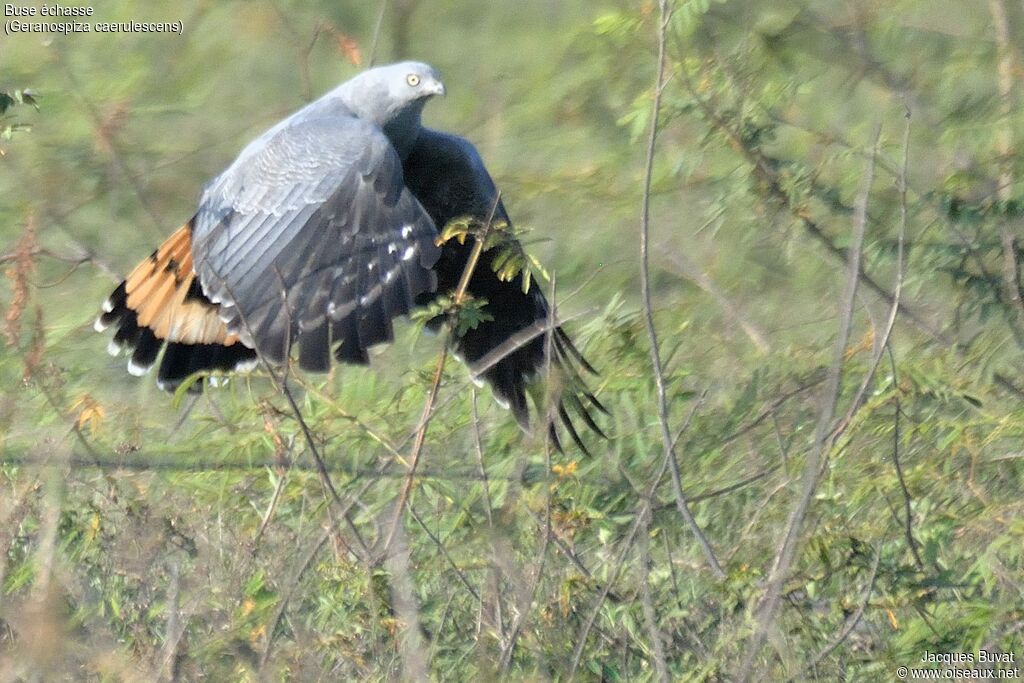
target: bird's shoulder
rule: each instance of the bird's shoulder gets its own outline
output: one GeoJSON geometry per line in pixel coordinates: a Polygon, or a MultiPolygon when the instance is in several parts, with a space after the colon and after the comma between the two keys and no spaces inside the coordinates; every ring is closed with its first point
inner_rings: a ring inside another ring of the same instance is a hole
{"type": "Polygon", "coordinates": [[[303,110],[279,123],[247,145],[230,166],[205,185],[201,194],[198,225],[200,234],[205,231],[207,212],[218,217],[224,208],[247,213],[257,210],[280,209],[279,200],[287,205],[317,203],[331,196],[337,187],[350,181],[353,177],[382,175],[398,182],[400,160],[384,134],[378,127],[357,117],[344,107],[303,110]]]}

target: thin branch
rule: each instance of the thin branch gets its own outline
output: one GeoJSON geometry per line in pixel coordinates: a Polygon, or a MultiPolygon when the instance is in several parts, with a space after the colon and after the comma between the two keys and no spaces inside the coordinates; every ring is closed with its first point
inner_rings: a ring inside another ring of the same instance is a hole
{"type": "Polygon", "coordinates": [[[162,234],[164,227],[164,223],[156,213],[151,203],[145,194],[136,174],[130,169],[121,152],[119,143],[115,140],[113,132],[108,130],[102,115],[93,102],[89,99],[64,54],[62,50],[56,50],[58,63],[63,71],[73,93],[83,104],[94,128],[94,134],[103,140],[110,152],[111,157],[121,177],[131,188],[144,212],[150,220],[154,229],[162,234]]]}
{"type": "Polygon", "coordinates": [[[438,357],[433,378],[415,436],[409,460],[409,466],[402,485],[383,551],[386,555],[394,540],[411,490],[425,439],[426,431],[432,418],[448,352],[448,343],[446,338],[438,357]]]}
{"type": "MultiPolygon", "coordinates": [[[[544,530],[538,549],[536,567],[527,589],[520,593],[518,611],[511,626],[507,643],[502,651],[499,669],[503,676],[507,676],[516,645],[527,617],[532,607],[538,586],[546,565],[549,544],[554,535],[551,520],[551,487],[545,487],[545,499],[544,530]]],[[[550,394],[551,383],[553,326],[549,326],[545,339],[545,355],[544,376],[546,391],[550,394]]],[[[553,277],[551,282],[549,320],[557,319],[556,300],[556,281],[553,277]]],[[[552,470],[551,457],[551,440],[545,437],[544,444],[545,472],[550,475],[552,470]]],[[[545,424],[550,428],[554,418],[553,409],[558,403],[557,397],[549,396],[547,412],[545,424]]]]}
{"type": "Polygon", "coordinates": [[[658,61],[649,137],[647,147],[640,225],[640,276],[644,318],[650,343],[650,353],[657,390],[659,421],[664,450],[669,463],[677,506],[681,515],[702,548],[711,572],[721,580],[726,576],[709,541],[691,513],[688,502],[682,489],[680,469],[674,450],[674,442],[669,424],[667,388],[653,315],[653,307],[650,289],[649,254],[650,204],[654,159],[656,148],[662,92],[665,86],[666,36],[671,16],[668,0],[659,0],[658,61]]]}
{"type": "Polygon", "coordinates": [[[522,328],[510,336],[501,344],[495,347],[473,364],[470,368],[470,380],[476,380],[504,359],[542,335],[547,334],[571,321],[594,313],[597,309],[591,308],[565,318],[559,319],[550,313],[546,318],[522,328]]]}
{"type": "MultiPolygon", "coordinates": [[[[786,208],[801,224],[807,233],[824,246],[831,255],[846,262],[853,256],[848,248],[840,247],[809,214],[804,207],[794,205],[785,189],[772,163],[758,150],[752,149],[744,140],[705,99],[698,94],[689,77],[684,74],[684,81],[689,92],[706,119],[718,130],[724,134],[736,151],[743,155],[754,171],[759,180],[766,185],[770,196],[780,205],[786,208]]],[[[936,329],[904,302],[898,302],[899,311],[920,330],[933,339],[946,345],[952,345],[956,342],[948,333],[936,329]]],[[[861,282],[891,306],[894,301],[893,295],[860,266],[859,277],[861,282]]]]}
{"type": "Polygon", "coordinates": [[[429,528],[416,511],[414,506],[410,504],[408,509],[412,517],[419,525],[438,549],[450,567],[456,574],[460,581],[477,601],[481,602],[481,596],[466,577],[464,573],[451,556],[447,549],[442,542],[429,528]]]}
{"type": "MultiPolygon", "coordinates": [[[[776,464],[768,467],[762,471],[745,478],[735,483],[706,493],[688,494],[688,500],[692,504],[719,497],[742,489],[767,477],[774,472],[779,469],[780,465],[776,464]]],[[[653,510],[658,511],[673,507],[675,503],[664,503],[654,507],[653,510]]]]}
{"type": "Polygon", "coordinates": [[[309,568],[320,551],[334,533],[333,528],[327,527],[311,545],[306,553],[299,562],[281,595],[274,614],[268,624],[266,634],[266,643],[260,657],[259,664],[259,669],[264,670],[271,654],[275,637],[275,633],[283,618],[289,603],[302,577],[309,568]]]}
{"type": "MultiPolygon", "coordinates": [[[[436,401],[452,336],[450,325],[437,361],[432,383],[415,436],[409,460],[409,469],[400,493],[383,552],[387,553],[393,541],[412,487],[413,481],[424,443],[427,430],[435,409],[436,401]]],[[[453,299],[456,309],[464,302],[469,282],[476,267],[490,231],[502,195],[498,191],[481,235],[474,237],[474,245],[469,258],[461,276],[453,299]]]]}
{"type": "Polygon", "coordinates": [[[894,386],[897,387],[895,394],[895,402],[892,457],[903,500],[904,515],[901,521],[907,543],[912,555],[919,570],[924,570],[924,563],[919,553],[917,542],[913,532],[913,521],[912,498],[906,482],[900,458],[900,444],[901,436],[900,423],[901,407],[898,388],[897,368],[890,346],[889,351],[889,357],[894,386]]]}
{"type": "MultiPolygon", "coordinates": [[[[582,657],[589,634],[604,603],[611,593],[633,544],[644,517],[650,514],[651,502],[656,491],[669,467],[669,461],[673,459],[672,451],[667,451],[664,455],[661,465],[647,489],[639,496],[640,502],[634,516],[634,521],[628,533],[622,550],[597,601],[580,630],[574,651],[572,663],[569,674],[569,680],[573,679],[582,657]]],[[[684,424],[689,426],[701,403],[698,399],[693,404],[684,424]]]]}
{"type": "MultiPolygon", "coordinates": [[[[998,50],[997,77],[1000,99],[1001,120],[996,131],[996,150],[999,161],[998,197],[1003,203],[1012,199],[1014,178],[1011,171],[1013,148],[1011,117],[1013,113],[1014,53],[1012,47],[1006,9],[1003,0],[989,0],[989,7],[993,22],[998,50]]],[[[1018,319],[1024,319],[1024,298],[1022,294],[1019,264],[1016,257],[1016,238],[1005,219],[998,221],[1003,254],[1002,272],[1005,295],[1018,319]]]]}
{"type": "MultiPolygon", "coordinates": [[[[639,531],[644,517],[649,513],[649,497],[641,503],[624,542],[623,547],[595,604],[588,615],[577,637],[570,669],[568,679],[572,681],[578,668],[591,630],[603,605],[620,574],[639,531]]],[[[655,479],[655,483],[659,482],[667,468],[667,457],[663,462],[659,475],[655,479]]],[[[653,493],[653,485],[648,493],[653,493]]]]}
{"type": "MultiPolygon", "coordinates": [[[[899,449],[901,436],[900,427],[900,419],[901,409],[897,368],[888,333],[892,328],[892,317],[890,322],[885,341],[889,356],[895,400],[893,444],[892,456],[904,503],[904,531],[908,546],[919,569],[924,569],[924,564],[918,550],[918,545],[913,533],[913,515],[910,493],[906,483],[900,459],[899,449]]],[[[898,266],[897,297],[902,283],[902,273],[904,254],[904,243],[908,217],[907,202],[907,173],[909,158],[909,146],[910,114],[908,110],[904,134],[902,162],[899,175],[900,217],[898,240],[898,266]]]]}
{"type": "MultiPolygon", "coordinates": [[[[346,506],[342,500],[334,484],[329,471],[317,445],[315,437],[304,416],[288,384],[289,370],[288,360],[291,352],[291,318],[287,294],[281,274],[275,267],[275,272],[280,282],[284,309],[287,315],[286,328],[290,332],[285,336],[284,361],[284,372],[282,376],[278,375],[273,366],[263,354],[257,354],[257,359],[272,380],[277,389],[285,398],[301,430],[309,450],[313,457],[317,472],[322,485],[329,497],[328,504],[332,503],[343,509],[342,516],[354,532],[354,526],[348,515],[348,510],[352,505],[346,506]]],[[[248,335],[256,338],[246,316],[240,314],[239,319],[248,335]]],[[[220,280],[232,301],[238,300],[224,279],[220,280]]],[[[355,533],[355,537],[365,552],[366,549],[359,534],[355,533]]],[[[337,527],[337,539],[341,540],[340,527],[337,527]]],[[[353,554],[359,556],[353,549],[353,554]]]]}
{"type": "Polygon", "coordinates": [[[875,376],[882,357],[886,350],[892,355],[890,340],[899,311],[904,279],[904,267],[905,237],[908,216],[907,209],[907,169],[909,157],[910,123],[910,114],[909,110],[905,114],[906,119],[904,128],[902,160],[899,178],[900,210],[900,219],[897,238],[897,269],[892,301],[882,336],[876,339],[870,365],[844,417],[832,435],[836,440],[850,424],[861,406],[868,389],[875,376]]]}
{"type": "Polygon", "coordinates": [[[880,544],[876,551],[867,585],[862,599],[855,613],[849,618],[841,631],[833,641],[821,650],[804,666],[802,671],[789,679],[791,681],[801,677],[803,673],[814,668],[846,640],[860,622],[873,592],[878,570],[880,565],[882,549],[880,544]]]}
{"type": "Polygon", "coordinates": [[[650,505],[644,518],[639,537],[640,568],[641,578],[641,601],[655,666],[658,678],[663,683],[668,683],[670,679],[667,667],[663,641],[664,637],[658,625],[657,614],[652,599],[650,581],[651,560],[650,551],[650,505]]]}
{"type": "Polygon", "coordinates": [[[370,50],[367,62],[367,67],[373,67],[375,64],[380,35],[384,19],[388,6],[388,0],[381,0],[380,5],[380,9],[374,27],[372,37],[370,50]]]}
{"type": "Polygon", "coordinates": [[[745,316],[739,304],[728,297],[709,275],[705,272],[672,242],[660,245],[658,250],[662,258],[674,265],[679,275],[694,284],[709,295],[722,310],[727,319],[741,328],[760,353],[765,354],[770,352],[771,346],[767,333],[756,323],[745,316]]]}
{"type": "MultiPolygon", "coordinates": [[[[471,405],[472,409],[474,441],[483,491],[483,499],[489,534],[493,537],[495,532],[493,515],[492,511],[493,503],[490,492],[490,483],[485,465],[480,420],[477,402],[477,391],[475,385],[471,390],[471,405]]],[[[494,595],[494,611],[492,620],[497,631],[499,644],[504,648],[505,640],[503,605],[500,572],[496,557],[497,549],[492,539],[491,545],[492,563],[489,573],[492,591],[494,595]]],[[[481,604],[481,615],[484,608],[481,604]]]]}
{"type": "Polygon", "coordinates": [[[821,407],[815,430],[814,441],[805,463],[801,493],[790,516],[769,575],[766,592],[758,607],[759,612],[756,629],[749,641],[737,676],[738,680],[745,682],[751,679],[755,661],[778,616],[784,582],[788,576],[799,547],[800,532],[813,500],[819,478],[832,441],[830,436],[841,385],[846,347],[850,336],[858,283],[860,279],[862,248],[866,229],[867,207],[874,178],[875,162],[880,136],[880,126],[876,126],[872,143],[873,154],[866,164],[862,187],[856,203],[845,290],[841,302],[838,332],[833,351],[833,359],[821,401],[821,407]]]}

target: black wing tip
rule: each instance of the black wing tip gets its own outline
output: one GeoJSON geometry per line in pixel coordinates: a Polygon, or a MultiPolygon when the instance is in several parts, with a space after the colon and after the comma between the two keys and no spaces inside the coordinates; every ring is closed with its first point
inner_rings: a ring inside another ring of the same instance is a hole
{"type": "Polygon", "coordinates": [[[553,338],[561,356],[566,359],[570,357],[580,364],[580,366],[590,374],[594,376],[599,376],[601,375],[579,350],[569,336],[562,327],[557,327],[553,338]]]}
{"type": "MultiPolygon", "coordinates": [[[[610,412],[588,387],[578,368],[597,374],[561,328],[556,328],[556,334],[552,335],[553,345],[552,369],[560,373],[566,382],[562,392],[546,421],[548,440],[560,454],[565,454],[564,445],[558,433],[562,429],[568,434],[573,444],[589,458],[592,454],[576,425],[580,419],[590,432],[607,441],[608,436],[595,419],[595,412],[611,417],[610,412]]],[[[545,365],[545,337],[541,335],[522,347],[508,354],[481,375],[491,386],[496,400],[504,407],[510,410],[524,432],[530,433],[530,415],[526,387],[545,365]]],[[[465,344],[465,336],[460,342],[460,352],[465,353],[469,349],[461,347],[465,344]]],[[[475,348],[476,352],[464,355],[485,355],[475,348]]]]}

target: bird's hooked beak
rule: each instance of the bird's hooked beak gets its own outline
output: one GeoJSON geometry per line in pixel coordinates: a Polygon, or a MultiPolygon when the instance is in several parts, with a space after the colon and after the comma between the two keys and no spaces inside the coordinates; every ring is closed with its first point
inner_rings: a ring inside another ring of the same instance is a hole
{"type": "Polygon", "coordinates": [[[431,78],[427,85],[426,90],[430,95],[436,95],[445,96],[446,92],[444,84],[437,78],[431,78]]]}

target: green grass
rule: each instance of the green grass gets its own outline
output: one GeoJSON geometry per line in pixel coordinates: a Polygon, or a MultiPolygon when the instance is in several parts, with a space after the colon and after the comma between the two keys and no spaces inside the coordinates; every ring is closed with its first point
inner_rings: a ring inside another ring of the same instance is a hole
{"type": "MultiPolygon", "coordinates": [[[[190,402],[128,375],[90,326],[99,303],[121,275],[191,214],[199,188],[264,127],[356,71],[337,47],[336,35],[352,36],[368,56],[378,9],[326,3],[185,3],[151,8],[121,1],[95,8],[101,20],[184,20],[186,37],[120,36],[118,61],[110,38],[3,39],[0,91],[34,90],[39,109],[16,102],[0,115],[0,251],[5,255],[0,376],[0,672],[4,680],[382,680],[426,674],[437,680],[657,680],[659,656],[670,680],[735,680],[742,671],[772,578],[781,579],[782,606],[752,658],[753,680],[884,681],[929,653],[1024,652],[1023,312],[1008,294],[1001,227],[1020,235],[1021,164],[999,154],[999,136],[1024,124],[1012,90],[1006,115],[996,79],[1000,56],[987,7],[969,12],[929,0],[863,6],[855,16],[842,3],[678,0],[669,35],[669,64],[652,186],[652,294],[682,488],[727,577],[716,578],[678,509],[668,476],[659,482],[645,517],[645,496],[665,462],[655,387],[639,295],[638,243],[644,147],[655,71],[656,5],[582,2],[394,3],[383,24],[379,62],[403,53],[440,66],[450,95],[427,108],[427,124],[465,134],[479,146],[529,247],[556,279],[560,313],[600,375],[592,385],[612,415],[600,421],[610,439],[587,437],[594,454],[552,451],[537,432],[527,435],[452,359],[446,363],[407,506],[387,548],[417,426],[430,390],[442,341],[407,323],[368,368],[337,368],[327,377],[292,373],[289,382],[342,503],[327,494],[296,416],[274,382],[258,371],[190,402]],[[890,294],[896,283],[905,107],[911,107],[903,311],[860,405],[852,404],[882,338],[890,305],[862,279],[843,356],[836,419],[790,572],[773,578],[773,562],[801,489],[837,341],[847,248],[875,125],[882,131],[863,244],[864,271],[890,294]],[[409,18],[408,44],[397,44],[403,10],[409,18]],[[322,21],[334,27],[304,52],[322,21]]],[[[1011,7],[1011,39],[1023,28],[1011,7]]]]}

